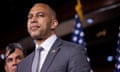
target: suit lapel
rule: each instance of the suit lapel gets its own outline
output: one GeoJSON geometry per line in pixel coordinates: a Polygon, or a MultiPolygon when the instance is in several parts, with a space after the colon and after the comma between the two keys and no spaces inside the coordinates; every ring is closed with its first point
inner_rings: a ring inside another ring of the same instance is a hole
{"type": "Polygon", "coordinates": [[[59,52],[60,48],[59,45],[60,47],[61,43],[60,39],[57,39],[56,41],[49,52],[45,61],[41,70],[41,72],[47,72],[47,70],[55,57],[58,52],[59,52]]]}
{"type": "Polygon", "coordinates": [[[30,63],[29,67],[30,65],[30,69],[27,70],[31,70],[26,72],[32,72],[32,65],[35,54],[35,52],[36,51],[32,52],[31,56],[29,60],[30,60],[29,64],[30,63]]]}
{"type": "Polygon", "coordinates": [[[24,72],[31,72],[32,67],[32,63],[34,55],[34,52],[33,52],[25,58],[23,60],[21,63],[23,68],[24,69],[20,71],[24,72]],[[26,65],[27,65],[27,66],[26,67],[26,65]]]}

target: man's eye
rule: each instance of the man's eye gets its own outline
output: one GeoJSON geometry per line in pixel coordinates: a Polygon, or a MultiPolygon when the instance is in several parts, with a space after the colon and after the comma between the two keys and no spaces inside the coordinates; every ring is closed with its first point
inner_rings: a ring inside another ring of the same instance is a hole
{"type": "Polygon", "coordinates": [[[12,62],[13,59],[10,58],[10,59],[5,60],[8,62],[12,62]]]}
{"type": "Polygon", "coordinates": [[[38,14],[39,17],[44,17],[44,15],[42,14],[38,14]]]}
{"type": "Polygon", "coordinates": [[[45,15],[45,13],[43,12],[38,12],[36,15],[40,17],[44,17],[45,15]]]}
{"type": "Polygon", "coordinates": [[[18,56],[17,55],[16,59],[20,60],[24,58],[22,56],[18,56]]]}
{"type": "Polygon", "coordinates": [[[31,19],[33,17],[30,15],[28,15],[28,19],[31,19]]]}

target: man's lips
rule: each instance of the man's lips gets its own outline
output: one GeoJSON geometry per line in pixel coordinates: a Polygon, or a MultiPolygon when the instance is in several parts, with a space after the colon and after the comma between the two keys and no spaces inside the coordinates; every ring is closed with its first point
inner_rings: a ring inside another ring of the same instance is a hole
{"type": "Polygon", "coordinates": [[[33,30],[33,31],[38,29],[39,28],[41,27],[39,26],[31,26],[30,29],[33,30]]]}

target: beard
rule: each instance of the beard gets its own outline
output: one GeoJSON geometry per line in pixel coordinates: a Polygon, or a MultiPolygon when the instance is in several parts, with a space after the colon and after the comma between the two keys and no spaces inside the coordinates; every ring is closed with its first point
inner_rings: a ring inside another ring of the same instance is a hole
{"type": "Polygon", "coordinates": [[[52,33],[46,32],[40,32],[42,33],[38,32],[29,32],[30,36],[35,40],[44,40],[48,38],[51,34],[52,33]]]}
{"type": "Polygon", "coordinates": [[[40,35],[39,36],[35,35],[37,36],[30,36],[35,40],[43,40],[44,38],[44,37],[40,35]]]}
{"type": "Polygon", "coordinates": [[[45,37],[40,34],[32,34],[31,32],[30,36],[35,40],[40,40],[45,39],[43,38],[45,37]]]}

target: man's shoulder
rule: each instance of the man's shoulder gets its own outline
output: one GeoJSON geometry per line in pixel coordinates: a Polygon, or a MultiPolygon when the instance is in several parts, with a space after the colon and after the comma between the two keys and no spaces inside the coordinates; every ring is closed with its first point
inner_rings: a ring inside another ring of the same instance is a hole
{"type": "Polygon", "coordinates": [[[78,44],[68,41],[61,39],[59,40],[63,43],[62,44],[61,46],[66,48],[64,49],[76,49],[74,50],[78,49],[76,50],[85,49],[82,45],[78,44]]]}
{"type": "Polygon", "coordinates": [[[61,39],[62,40],[64,45],[72,46],[79,47],[83,47],[79,44],[77,44],[70,41],[68,41],[61,39]]]}
{"type": "Polygon", "coordinates": [[[25,64],[26,64],[30,62],[30,59],[31,61],[34,55],[34,52],[31,53],[22,60],[19,64],[22,64],[20,65],[25,64]]]}

